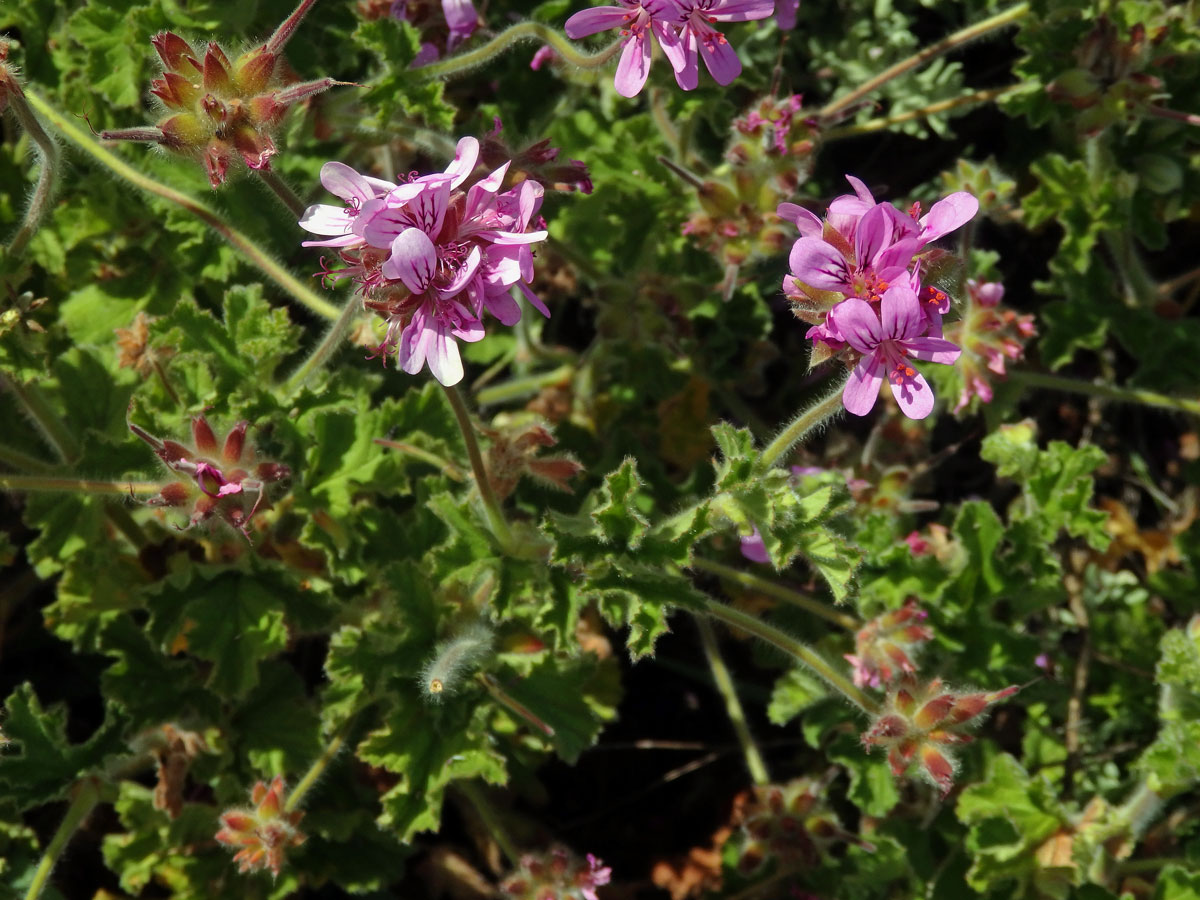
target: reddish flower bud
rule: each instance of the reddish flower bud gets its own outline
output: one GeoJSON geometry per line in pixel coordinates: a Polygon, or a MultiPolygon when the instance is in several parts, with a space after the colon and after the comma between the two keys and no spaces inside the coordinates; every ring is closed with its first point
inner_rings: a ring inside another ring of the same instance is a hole
{"type": "Polygon", "coordinates": [[[242,55],[235,64],[233,76],[239,90],[244,95],[252,95],[260,93],[268,87],[274,74],[278,56],[266,51],[266,45],[242,55]]]}
{"type": "Polygon", "coordinates": [[[178,109],[184,109],[193,104],[199,95],[196,85],[184,76],[174,72],[165,72],[161,78],[155,79],[151,82],[151,93],[159,97],[169,108],[178,109]]]}
{"type": "Polygon", "coordinates": [[[259,132],[247,124],[233,129],[231,136],[234,145],[243,160],[248,167],[255,170],[268,169],[270,159],[276,152],[276,148],[269,135],[259,132]]]}
{"type": "Polygon", "coordinates": [[[225,182],[229,165],[233,157],[229,147],[222,142],[214,139],[206,147],[203,156],[203,161],[210,184],[214,189],[225,182]]]}
{"type": "Polygon", "coordinates": [[[228,810],[221,815],[220,820],[223,827],[215,836],[217,841],[227,846],[239,848],[234,858],[242,872],[265,868],[277,875],[282,867],[287,849],[303,843],[306,838],[296,827],[304,814],[284,811],[282,778],[277,776],[269,787],[261,781],[255,784],[251,796],[255,810],[228,810]]]}
{"type": "Polygon", "coordinates": [[[241,456],[245,441],[245,436],[248,423],[240,420],[230,431],[226,438],[222,452],[222,456],[225,461],[231,463],[240,461],[241,456]]]}
{"type": "Polygon", "coordinates": [[[203,454],[215,453],[217,449],[216,437],[203,415],[199,415],[192,418],[192,436],[196,450],[203,454]]]}
{"type": "Polygon", "coordinates": [[[202,76],[202,84],[205,91],[214,91],[224,96],[230,95],[234,90],[229,61],[222,49],[214,42],[209,42],[203,61],[202,76]]]}
{"type": "MultiPolygon", "coordinates": [[[[193,51],[190,45],[181,37],[171,32],[162,32],[151,38],[151,42],[159,56],[168,70],[178,71],[184,60],[193,56],[193,51]]],[[[194,58],[190,61],[195,64],[194,58]]]]}

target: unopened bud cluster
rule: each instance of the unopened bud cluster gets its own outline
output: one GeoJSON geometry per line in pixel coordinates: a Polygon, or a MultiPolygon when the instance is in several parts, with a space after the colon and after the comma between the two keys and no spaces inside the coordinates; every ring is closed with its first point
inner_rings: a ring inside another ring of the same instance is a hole
{"type": "Polygon", "coordinates": [[[233,809],[222,814],[220,820],[222,828],[215,836],[218,842],[227,846],[239,848],[233,857],[242,873],[267,869],[277,876],[284,862],[287,850],[303,843],[307,837],[296,828],[304,814],[285,811],[283,778],[276,776],[269,786],[259,781],[252,790],[251,800],[255,809],[233,809]]]}
{"type": "Polygon", "coordinates": [[[185,476],[185,480],[167,483],[148,503],[153,506],[176,507],[192,506],[189,528],[216,516],[244,534],[253,516],[265,505],[265,485],[290,477],[290,470],[286,465],[268,461],[257,461],[255,452],[246,442],[247,421],[238,422],[220,443],[204,415],[192,419],[192,441],[190,445],[171,440],[161,440],[136,425],[130,424],[130,431],[151,446],[158,458],[173,472],[185,476]]]}
{"type": "Polygon", "coordinates": [[[782,785],[755,785],[748,801],[735,812],[735,818],[740,819],[740,831],[733,839],[737,848],[737,868],[744,875],[753,875],[772,859],[789,867],[816,865],[824,853],[835,843],[849,842],[872,848],[844,829],[828,804],[826,794],[827,780],[799,778],[782,785]]]}
{"type": "Polygon", "coordinates": [[[1026,341],[1037,334],[1032,315],[1017,313],[1000,305],[1004,295],[1004,286],[997,282],[980,283],[972,279],[967,281],[967,296],[960,319],[946,327],[946,338],[962,347],[963,352],[958,362],[957,373],[962,380],[960,396],[952,411],[961,412],[975,396],[986,404],[993,398],[992,380],[1006,378],[1006,361],[1016,361],[1022,358],[1026,341]]]}
{"type": "Polygon", "coordinates": [[[1016,693],[1020,688],[1014,685],[996,692],[958,692],[947,689],[938,677],[921,685],[910,675],[890,689],[880,712],[861,739],[866,748],[882,747],[887,751],[889,764],[894,776],[904,775],[914,764],[920,773],[945,795],[952,789],[957,768],[952,752],[954,746],[968,743],[975,739],[965,730],[977,724],[991,705],[1016,693]]]}
{"type": "Polygon", "coordinates": [[[732,141],[726,153],[726,165],[696,186],[697,208],[682,229],[700,247],[718,258],[728,267],[778,255],[790,239],[790,230],[775,212],[779,204],[794,195],[810,165],[818,140],[815,121],[801,115],[801,96],[795,95],[781,98],[767,97],[734,122],[732,141]]]}
{"type": "Polygon", "coordinates": [[[267,43],[232,58],[216,42],[209,42],[202,52],[177,34],[162,31],[151,40],[164,68],[162,75],[151,82],[151,90],[168,112],[155,126],[102,132],[101,138],[156,143],[167,150],[200,160],[214,189],[225,182],[230,165],[240,159],[249,169],[266,170],[277,149],[271,136],[292,104],[330,88],[336,82],[329,78],[285,86],[283,48],[314,0],[304,0],[267,43]]]}
{"type": "Polygon", "coordinates": [[[590,853],[582,860],[564,847],[557,846],[544,853],[523,855],[516,871],[503,880],[500,886],[500,896],[514,900],[598,900],[595,888],[608,884],[611,878],[611,869],[602,865],[600,861],[590,853]]]}
{"type": "Polygon", "coordinates": [[[905,675],[916,673],[914,658],[922,645],[932,639],[933,633],[929,627],[922,624],[928,615],[910,598],[900,609],[887,612],[869,621],[856,635],[856,653],[844,655],[854,668],[854,683],[859,686],[881,687],[905,675]]]}

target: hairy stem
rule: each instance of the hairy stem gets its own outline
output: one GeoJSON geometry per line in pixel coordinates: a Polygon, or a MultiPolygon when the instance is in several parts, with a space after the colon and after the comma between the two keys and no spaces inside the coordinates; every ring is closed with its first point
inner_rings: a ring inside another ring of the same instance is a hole
{"type": "Polygon", "coordinates": [[[1012,85],[1007,87],[981,90],[959,97],[937,102],[915,110],[910,110],[893,116],[874,119],[861,124],[829,129],[822,136],[825,141],[868,134],[886,130],[897,124],[924,118],[960,107],[993,101],[1005,95],[1019,90],[1022,85],[1012,85]]]}
{"type": "Polygon", "coordinates": [[[266,168],[257,170],[259,178],[280,200],[297,219],[302,217],[307,208],[305,204],[293,190],[277,173],[272,170],[266,168]]]}
{"type": "Polygon", "coordinates": [[[1017,370],[1009,373],[1009,378],[1016,383],[1031,387],[1036,387],[1073,393],[1187,413],[1200,416],[1200,401],[1186,398],[1179,398],[1140,389],[1122,387],[1044,373],[1017,370]]]}
{"type": "Polygon", "coordinates": [[[60,155],[57,143],[45,131],[25,99],[24,92],[10,73],[4,72],[0,76],[12,84],[6,94],[10,106],[21,127],[38,149],[41,164],[37,180],[20,227],[10,240],[7,252],[9,257],[16,257],[23,253],[49,207],[60,173],[60,155]]]}
{"type": "Polygon", "coordinates": [[[855,617],[831,608],[826,604],[774,582],[720,563],[699,557],[693,557],[691,564],[692,568],[701,570],[795,606],[849,631],[855,632],[863,625],[855,617]]]}
{"type": "Polygon", "coordinates": [[[462,396],[454,386],[442,386],[453,410],[465,443],[476,484],[493,534],[506,552],[511,552],[513,545],[512,534],[489,479],[470,416],[462,396]]]}
{"type": "Polygon", "coordinates": [[[76,462],[82,452],[79,444],[58,415],[51,407],[41,389],[34,383],[22,384],[14,378],[0,374],[0,386],[6,386],[61,461],[69,464],[76,462]]]}
{"type": "Polygon", "coordinates": [[[928,62],[967,43],[982,37],[992,31],[1011,25],[1029,13],[1030,9],[1029,3],[1021,3],[976,24],[966,27],[924,48],[915,54],[883,71],[846,95],[832,101],[819,111],[818,118],[828,120],[850,107],[889,81],[923,65],[928,62]]]}
{"type": "Polygon", "coordinates": [[[765,471],[780,461],[796,443],[842,410],[842,396],[845,380],[839,382],[836,388],[822,400],[796,416],[770,443],[762,452],[759,462],[759,468],[765,471]]]}
{"type": "Polygon", "coordinates": [[[341,346],[350,327],[361,310],[361,300],[353,292],[344,305],[339,315],[313,350],[300,366],[288,378],[286,386],[289,391],[294,391],[304,386],[311,377],[326,365],[341,346]]]}
{"type": "Polygon", "coordinates": [[[25,472],[50,472],[54,467],[40,458],[32,456],[15,448],[0,444],[0,463],[25,472]]]}
{"type": "Polygon", "coordinates": [[[879,711],[879,705],[865,694],[814,650],[783,632],[753,616],[707,597],[705,608],[700,612],[754,636],[782,650],[810,669],[864,713],[875,716],[879,711]]]}
{"type": "Polygon", "coordinates": [[[25,895],[25,900],[38,900],[48,883],[50,876],[59,857],[71,839],[101,799],[100,784],[95,778],[86,777],[76,785],[74,795],[63,818],[44,852],[25,895]]]}
{"type": "Polygon", "coordinates": [[[158,482],[131,482],[99,481],[47,476],[2,473],[0,477],[0,489],[23,492],[64,492],[87,493],[110,495],[145,495],[157,493],[164,486],[158,482]]]}
{"type": "Polygon", "coordinates": [[[290,813],[299,808],[307,792],[315,785],[329,765],[340,751],[344,743],[352,721],[353,717],[340,727],[321,754],[311,765],[308,770],[289,794],[284,804],[284,812],[290,813]]]}
{"type": "Polygon", "coordinates": [[[101,165],[140,190],[175,204],[213,229],[257,268],[299,303],[318,315],[331,320],[337,319],[340,311],[310,289],[244,234],[229,224],[204,203],[180,191],[162,184],[143,174],[93,139],[37,94],[28,93],[31,105],[71,143],[101,165]]]}
{"type": "Polygon", "coordinates": [[[511,866],[515,868],[520,864],[521,854],[483,791],[474,782],[464,781],[455,782],[454,787],[476,813],[482,822],[487,833],[496,843],[511,866]]]}
{"type": "Polygon", "coordinates": [[[543,388],[567,381],[575,372],[575,367],[567,364],[550,371],[511,379],[480,390],[475,395],[476,402],[481,406],[487,406],[505,402],[536,393],[543,388]]]}
{"type": "Polygon", "coordinates": [[[751,733],[732,678],[721,656],[711,624],[704,617],[697,617],[697,624],[705,654],[712,672],[714,683],[725,704],[726,710],[742,750],[748,770],[754,783],[761,786],[770,783],[770,778],[763,758],[751,733]]]}
{"type": "Polygon", "coordinates": [[[511,26],[486,43],[474,49],[420,68],[416,73],[428,79],[446,78],[471,71],[521,43],[536,42],[550,45],[557,54],[568,63],[579,68],[596,68],[606,63],[621,49],[622,41],[618,40],[594,54],[580,52],[570,40],[560,32],[542,23],[526,21],[511,26]]]}
{"type": "Polygon", "coordinates": [[[1147,105],[1146,111],[1156,116],[1183,122],[1191,125],[1200,126],[1200,115],[1175,110],[1169,108],[1152,105],[1147,105]]]}
{"type": "Polygon", "coordinates": [[[411,444],[383,438],[374,438],[373,442],[379,445],[390,448],[428,464],[439,470],[445,475],[455,481],[464,483],[466,476],[457,465],[431,452],[411,444]]]}

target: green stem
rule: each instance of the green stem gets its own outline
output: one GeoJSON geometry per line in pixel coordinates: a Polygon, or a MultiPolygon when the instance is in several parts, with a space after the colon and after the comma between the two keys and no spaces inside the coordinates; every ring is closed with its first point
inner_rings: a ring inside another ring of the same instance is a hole
{"type": "Polygon", "coordinates": [[[0,386],[6,386],[17,400],[62,462],[73,463],[78,460],[81,450],[79,444],[50,405],[41,389],[35,384],[22,384],[14,378],[0,374],[0,386]]]}
{"type": "Polygon", "coordinates": [[[288,378],[286,386],[289,391],[294,391],[304,386],[313,375],[325,366],[341,346],[349,329],[362,307],[361,301],[356,293],[351,293],[337,318],[328,329],[321,340],[306,359],[288,378]]]}
{"type": "Polygon", "coordinates": [[[567,364],[550,371],[516,378],[487,387],[476,393],[475,400],[481,406],[487,406],[505,402],[533,394],[545,387],[560,383],[569,379],[575,373],[575,367],[567,364]]]}
{"type": "Polygon", "coordinates": [[[2,473],[0,477],[0,489],[23,492],[69,492],[103,494],[107,495],[154,494],[161,490],[163,485],[157,482],[125,482],[99,481],[32,475],[2,473]]]}
{"type": "Polygon", "coordinates": [[[57,860],[71,839],[101,799],[100,785],[96,779],[88,777],[80,781],[76,788],[75,793],[58,828],[51,839],[44,852],[25,895],[25,900],[38,900],[46,886],[57,860]]]}
{"type": "Polygon", "coordinates": [[[157,182],[135,169],[81,130],[47,102],[35,94],[28,93],[30,104],[69,141],[94,160],[137,188],[176,205],[206,224],[219,234],[257,268],[297,301],[318,315],[331,320],[337,319],[340,311],[310,289],[245,235],[227,223],[211,209],[200,201],[182,192],[157,182]]]}
{"type": "Polygon", "coordinates": [[[1121,387],[1044,373],[1021,370],[1010,371],[1008,378],[1014,382],[1030,387],[1037,387],[1138,404],[1196,415],[1200,415],[1200,401],[1186,398],[1179,398],[1140,389],[1121,387]]]}
{"type": "Polygon", "coordinates": [[[107,503],[105,512],[110,521],[130,542],[136,548],[140,549],[148,544],[148,539],[143,529],[133,518],[124,506],[116,503],[107,503]]]}
{"type": "Polygon", "coordinates": [[[455,782],[455,788],[477,813],[488,835],[493,838],[510,865],[515,868],[520,864],[521,854],[483,791],[474,782],[465,781],[455,782]]]}
{"type": "Polygon", "coordinates": [[[705,608],[700,612],[754,636],[780,649],[805,665],[853,704],[869,716],[879,714],[879,705],[858,688],[815,651],[783,632],[766,623],[731,606],[706,598],[705,608]]]}
{"type": "Polygon", "coordinates": [[[1021,89],[1023,85],[1012,85],[1008,87],[980,90],[963,96],[942,101],[892,116],[874,119],[861,124],[829,129],[822,136],[825,141],[868,134],[889,129],[895,125],[928,117],[964,106],[993,101],[1005,95],[1021,89]]]}
{"type": "Polygon", "coordinates": [[[54,468],[43,460],[11,447],[0,444],[0,463],[4,464],[25,472],[48,472],[54,468]]]}
{"type": "Polygon", "coordinates": [[[550,45],[554,51],[568,63],[580,68],[596,68],[610,60],[622,48],[622,41],[618,40],[594,54],[580,52],[571,41],[558,31],[544,24],[528,21],[512,25],[488,42],[474,49],[426,66],[416,70],[416,74],[428,79],[437,79],[467,72],[481,66],[520,43],[536,42],[550,45]]]}
{"type": "Polygon", "coordinates": [[[721,655],[712,626],[706,618],[698,617],[697,623],[704,651],[711,669],[715,686],[723,698],[728,715],[742,749],[746,764],[754,783],[759,786],[770,784],[770,778],[763,758],[751,733],[733,681],[721,655]]]}
{"type": "Polygon", "coordinates": [[[283,809],[285,813],[293,812],[299,808],[305,795],[317,782],[328,766],[340,751],[348,733],[352,717],[336,733],[319,757],[315,760],[301,779],[287,797],[283,809]]]}
{"type": "Polygon", "coordinates": [[[797,415],[771,442],[762,452],[759,462],[760,469],[765,471],[777,463],[797,443],[809,433],[823,424],[842,410],[842,397],[845,381],[839,382],[835,390],[811,407],[797,415]]]}
{"type": "Polygon", "coordinates": [[[373,442],[379,445],[393,449],[426,463],[438,469],[445,475],[455,481],[462,482],[466,480],[466,476],[458,466],[429,451],[408,443],[381,438],[374,438],[373,442]]]}
{"type": "Polygon", "coordinates": [[[714,561],[694,556],[691,563],[692,568],[708,572],[726,580],[793,605],[849,631],[855,632],[863,626],[854,616],[832,609],[824,603],[785,587],[777,583],[714,561]]]}
{"type": "Polygon", "coordinates": [[[506,552],[511,552],[513,545],[512,535],[506,519],[490,482],[468,410],[461,395],[455,387],[442,385],[444,392],[453,410],[465,443],[477,487],[493,534],[506,552]]]}
{"type": "Polygon", "coordinates": [[[1119,232],[1105,232],[1102,237],[1120,274],[1125,290],[1126,300],[1130,306],[1146,308],[1154,305],[1159,298],[1159,286],[1149,274],[1134,243],[1134,238],[1131,229],[1124,229],[1119,232]]]}
{"type": "Polygon", "coordinates": [[[848,94],[832,101],[819,111],[818,119],[828,120],[857,102],[889,81],[914,69],[962,45],[984,36],[990,32],[1014,23],[1029,13],[1030,9],[1029,3],[1021,3],[980,22],[966,27],[927,47],[870,79],[848,94]]]}
{"type": "Polygon", "coordinates": [[[275,172],[269,169],[258,169],[257,173],[260,179],[280,200],[298,220],[302,217],[308,207],[284,180],[275,172]]]}
{"type": "Polygon", "coordinates": [[[1147,112],[1160,117],[1178,121],[1193,125],[1200,126],[1200,115],[1188,113],[1154,105],[1150,105],[1145,108],[1147,112]]]}
{"type": "Polygon", "coordinates": [[[1119,861],[1115,865],[1115,873],[1119,875],[1125,875],[1143,873],[1159,874],[1166,867],[1173,864],[1186,865],[1187,861],[1181,857],[1157,857],[1155,858],[1145,858],[1119,861]]]}
{"type": "Polygon", "coordinates": [[[8,103],[21,127],[37,147],[41,158],[41,167],[21,225],[10,241],[7,252],[9,257],[16,257],[21,254],[36,231],[49,206],[58,178],[60,167],[60,155],[57,143],[47,134],[29,106],[20,87],[12,76],[8,75],[14,89],[7,90],[8,103]]]}

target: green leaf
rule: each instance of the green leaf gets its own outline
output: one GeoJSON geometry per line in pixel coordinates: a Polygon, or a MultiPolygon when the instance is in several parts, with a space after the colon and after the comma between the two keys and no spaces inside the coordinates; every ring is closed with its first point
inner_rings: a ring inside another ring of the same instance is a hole
{"type": "Polygon", "coordinates": [[[487,706],[476,702],[467,693],[455,696],[438,705],[425,704],[411,691],[403,695],[389,712],[380,728],[372,732],[358,747],[358,757],[371,765],[380,766],[398,776],[398,782],[381,799],[383,810],[379,818],[379,825],[393,830],[401,841],[408,842],[420,831],[438,830],[445,789],[454,780],[480,777],[492,784],[502,784],[507,779],[504,759],[493,747],[486,723],[487,706]]]}
{"type": "Polygon", "coordinates": [[[388,128],[393,121],[403,118],[423,121],[434,129],[448,130],[453,126],[454,109],[443,100],[444,85],[441,80],[427,78],[409,67],[421,48],[421,34],[411,23],[390,17],[383,17],[373,21],[363,22],[352,35],[353,40],[379,57],[382,74],[373,81],[362,100],[377,111],[376,116],[380,128],[388,128]]]}
{"type": "Polygon", "coordinates": [[[0,756],[0,785],[5,786],[7,798],[21,810],[62,798],[76,781],[101,767],[110,757],[129,752],[122,736],[126,722],[117,711],[110,707],[101,726],[84,743],[70,744],[66,735],[67,712],[62,705],[43,710],[31,684],[26,683],[17,687],[6,703],[6,714],[3,720],[4,735],[17,746],[17,752],[8,751],[0,756]]]}
{"type": "Polygon", "coordinates": [[[287,593],[297,590],[293,585],[268,571],[239,571],[215,567],[195,566],[178,578],[168,579],[147,593],[147,606],[151,613],[150,632],[161,646],[172,652],[184,651],[212,665],[205,685],[224,697],[243,697],[259,683],[259,662],[284,650],[288,639],[284,613],[287,593]]]}
{"type": "Polygon", "coordinates": [[[801,666],[795,666],[777,680],[773,689],[767,712],[769,720],[774,724],[780,726],[785,725],[817,701],[827,696],[829,692],[823,681],[801,666]]]}
{"type": "Polygon", "coordinates": [[[1200,873],[1188,870],[1178,864],[1168,864],[1161,872],[1156,882],[1153,900],[1200,900],[1200,873]]]}

